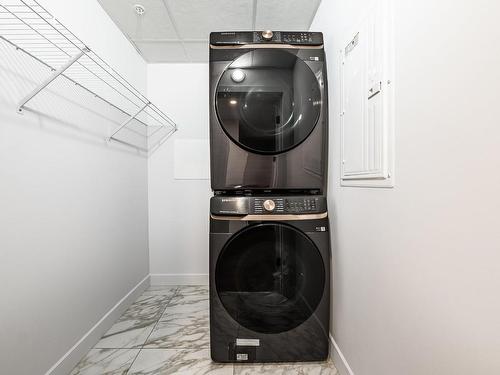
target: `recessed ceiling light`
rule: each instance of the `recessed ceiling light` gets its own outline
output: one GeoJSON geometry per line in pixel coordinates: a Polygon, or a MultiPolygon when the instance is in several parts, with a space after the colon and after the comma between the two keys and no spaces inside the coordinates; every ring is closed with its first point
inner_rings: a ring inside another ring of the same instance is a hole
{"type": "Polygon", "coordinates": [[[145,7],[143,5],[139,4],[135,4],[133,7],[137,15],[141,16],[145,14],[145,7]]]}

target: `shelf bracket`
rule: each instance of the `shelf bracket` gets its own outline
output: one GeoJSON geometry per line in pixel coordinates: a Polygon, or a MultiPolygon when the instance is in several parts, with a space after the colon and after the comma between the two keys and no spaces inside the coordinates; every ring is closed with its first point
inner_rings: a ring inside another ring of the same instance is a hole
{"type": "Polygon", "coordinates": [[[132,115],[127,119],[118,127],[115,130],[108,138],[108,142],[112,140],[115,135],[123,128],[139,115],[142,112],[152,103],[148,102],[147,102],[135,113],[132,115]]]}
{"type": "Polygon", "coordinates": [[[31,92],[24,98],[19,102],[18,108],[18,112],[21,113],[25,105],[34,97],[39,93],[52,82],[63,73],[79,59],[85,54],[85,53],[91,51],[86,47],[74,56],[58,69],[52,72],[52,74],[45,80],[41,83],[31,92]]]}

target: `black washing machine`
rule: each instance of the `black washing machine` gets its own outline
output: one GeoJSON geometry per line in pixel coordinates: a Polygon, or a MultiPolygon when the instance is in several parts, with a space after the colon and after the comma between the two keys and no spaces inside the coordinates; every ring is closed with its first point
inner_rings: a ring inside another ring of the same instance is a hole
{"type": "Polygon", "coordinates": [[[329,351],[330,287],[330,247],[329,228],[325,196],[240,197],[216,196],[211,199],[210,240],[210,323],[211,357],[215,362],[276,362],[321,361],[327,359],[329,351]]]}
{"type": "Polygon", "coordinates": [[[211,155],[211,187],[218,194],[231,194],[235,192],[279,194],[282,190],[293,191],[297,194],[324,194],[327,180],[328,113],[326,65],[322,33],[312,32],[215,32],[210,35],[210,129],[211,155]]]}

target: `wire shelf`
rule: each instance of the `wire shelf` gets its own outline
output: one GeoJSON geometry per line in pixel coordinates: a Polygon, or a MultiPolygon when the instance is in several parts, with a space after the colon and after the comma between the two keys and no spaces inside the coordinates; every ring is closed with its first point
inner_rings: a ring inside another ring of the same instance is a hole
{"type": "Polygon", "coordinates": [[[29,109],[28,103],[32,103],[35,97],[56,81],[62,78],[88,92],[111,106],[118,114],[115,128],[106,139],[121,142],[145,151],[152,151],[177,130],[177,126],[173,120],[152,103],[121,75],[96,54],[38,3],[34,0],[0,0],[0,38],[10,44],[18,50],[32,57],[52,71],[50,75],[19,102],[18,110],[29,109]]]}

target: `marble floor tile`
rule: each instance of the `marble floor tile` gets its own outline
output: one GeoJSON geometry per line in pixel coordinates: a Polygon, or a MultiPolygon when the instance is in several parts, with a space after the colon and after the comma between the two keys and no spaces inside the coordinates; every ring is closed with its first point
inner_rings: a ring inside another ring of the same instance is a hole
{"type": "Polygon", "coordinates": [[[125,312],[95,346],[97,348],[139,348],[145,343],[147,338],[162,315],[168,303],[172,297],[163,295],[141,295],[125,312]]]}
{"type": "Polygon", "coordinates": [[[164,285],[153,285],[149,287],[143,292],[143,295],[164,295],[172,297],[177,292],[178,286],[164,285]]]}
{"type": "Polygon", "coordinates": [[[170,302],[174,295],[153,295],[143,294],[128,308],[120,318],[120,320],[134,319],[135,320],[157,320],[161,316],[169,302],[170,302]]]}
{"type": "Polygon", "coordinates": [[[178,289],[178,294],[185,296],[190,295],[205,295],[208,297],[209,290],[209,286],[207,285],[195,285],[193,286],[179,286],[178,289]]]}
{"type": "Polygon", "coordinates": [[[170,300],[165,309],[162,318],[163,321],[164,316],[173,313],[185,313],[198,312],[204,310],[208,311],[209,305],[209,299],[208,294],[202,293],[193,293],[181,294],[182,292],[178,291],[178,293],[170,300]]]}
{"type": "Polygon", "coordinates": [[[139,349],[92,349],[77,365],[69,375],[125,375],[139,352],[139,349]]]}
{"type": "Polygon", "coordinates": [[[195,349],[208,348],[209,344],[209,305],[208,296],[204,294],[194,293],[190,293],[186,295],[178,295],[173,298],[167,306],[164,313],[145,344],[145,348],[170,348],[174,349],[185,348],[195,349]]]}
{"type": "Polygon", "coordinates": [[[127,375],[165,375],[169,374],[188,375],[233,375],[233,364],[216,364],[211,361],[208,349],[198,350],[184,350],[162,349],[142,349],[129,371],[127,375]]]}
{"type": "Polygon", "coordinates": [[[202,314],[204,315],[208,315],[209,309],[209,301],[208,296],[201,295],[197,295],[183,296],[179,295],[174,297],[173,297],[166,307],[160,320],[172,320],[167,316],[172,315],[198,315],[202,314]]]}
{"type": "Polygon", "coordinates": [[[95,348],[139,348],[143,345],[155,326],[156,321],[146,320],[134,320],[130,319],[116,322],[105,334],[95,346],[95,348]]]}
{"type": "Polygon", "coordinates": [[[320,363],[239,364],[218,364],[211,361],[209,351],[209,301],[208,286],[151,286],[131,305],[99,342],[75,368],[70,375],[123,375],[127,374],[160,375],[169,374],[192,375],[256,375],[260,374],[271,375],[337,375],[337,371],[331,361],[320,363]]]}
{"type": "Polygon", "coordinates": [[[178,349],[183,348],[196,349],[209,348],[209,333],[208,314],[204,315],[190,315],[174,314],[167,317],[172,319],[163,320],[165,317],[160,320],[145,343],[144,348],[167,348],[178,349]]]}
{"type": "Polygon", "coordinates": [[[338,375],[337,371],[332,361],[325,362],[292,363],[261,364],[234,364],[234,375],[256,375],[260,374],[271,375],[338,375]]]}

